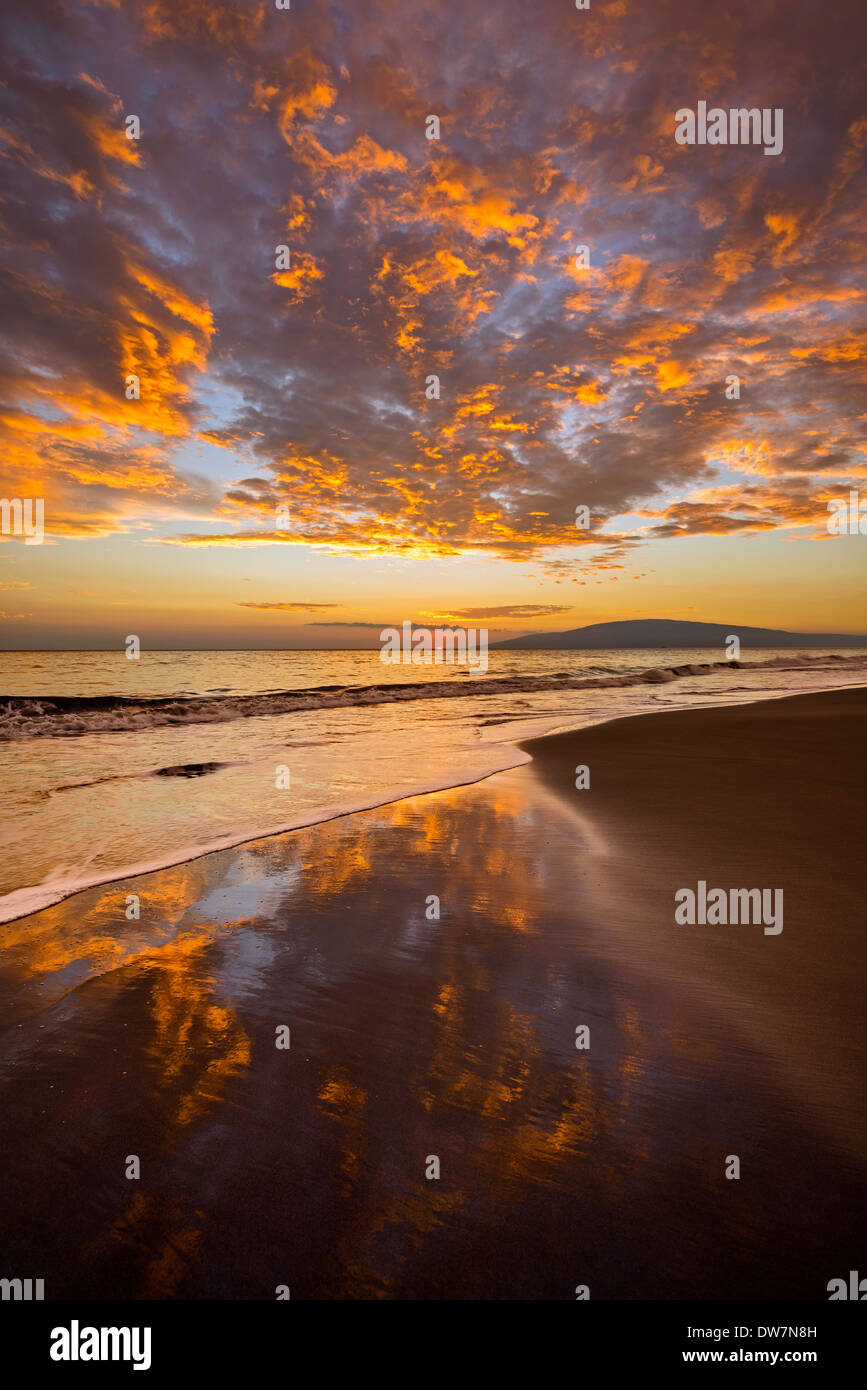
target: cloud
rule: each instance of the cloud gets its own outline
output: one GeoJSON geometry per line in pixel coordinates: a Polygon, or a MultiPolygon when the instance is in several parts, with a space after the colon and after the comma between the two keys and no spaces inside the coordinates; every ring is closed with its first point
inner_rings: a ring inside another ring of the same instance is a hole
{"type": "Polygon", "coordinates": [[[237,606],[256,609],[287,611],[291,612],[300,611],[321,611],[343,607],[343,605],[334,603],[294,602],[250,602],[240,602],[237,606]]]}
{"type": "Polygon", "coordinates": [[[438,615],[452,619],[477,619],[511,617],[526,618],[533,618],[557,615],[574,611],[573,605],[544,604],[540,605],[528,604],[509,605],[449,610],[438,615]]]}
{"type": "Polygon", "coordinates": [[[380,0],[276,10],[222,0],[149,0],[142,6],[68,4],[53,12],[50,39],[31,4],[7,6],[8,56],[0,74],[0,158],[8,184],[0,341],[1,437],[6,493],[45,496],[48,533],[79,538],[126,533],[144,517],[171,521],[168,543],[181,547],[293,545],[335,554],[427,558],[489,555],[577,583],[621,565],[636,547],[659,539],[823,525],[827,490],[862,473],[863,303],[858,186],[867,153],[867,124],[856,92],[838,81],[858,43],[859,6],[844,0],[830,25],[817,10],[785,28],[768,0],[719,18],[678,0],[665,9],[610,3],[592,19],[557,0],[542,0],[529,26],[524,2],[503,0],[483,20],[380,0]],[[673,141],[673,114],[690,95],[786,109],[786,152],[775,160],[752,148],[684,149],[673,141]],[[187,450],[199,440],[222,449],[228,482],[190,472],[187,450]],[[575,529],[575,506],[590,507],[590,531],[575,529]],[[441,140],[424,138],[428,114],[440,116],[441,140]],[[141,140],[125,138],[127,114],[140,116],[141,140]],[[275,508],[288,505],[292,525],[275,530],[275,508]],[[290,246],[291,266],[276,270],[277,246],[290,246]],[[129,375],[142,383],[138,401],[124,394],[129,375]],[[590,247],[590,267],[576,265],[575,246],[590,247]],[[741,382],[739,399],[724,394],[730,376],[741,382]]]}

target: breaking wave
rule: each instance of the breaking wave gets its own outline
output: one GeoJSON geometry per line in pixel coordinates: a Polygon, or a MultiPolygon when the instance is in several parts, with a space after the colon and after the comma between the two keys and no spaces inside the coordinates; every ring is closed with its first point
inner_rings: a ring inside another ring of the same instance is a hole
{"type": "Polygon", "coordinates": [[[804,653],[753,661],[721,661],[646,668],[636,671],[594,676],[564,672],[547,675],[472,678],[467,671],[459,671],[465,678],[458,685],[440,680],[366,685],[335,685],[247,695],[173,696],[141,699],[121,696],[0,696],[0,742],[43,737],[69,737],[231,721],[279,715],[305,710],[370,706],[400,702],[520,693],[597,689],[658,684],[738,670],[827,668],[860,663],[867,668],[867,656],[809,655],[804,653]]]}

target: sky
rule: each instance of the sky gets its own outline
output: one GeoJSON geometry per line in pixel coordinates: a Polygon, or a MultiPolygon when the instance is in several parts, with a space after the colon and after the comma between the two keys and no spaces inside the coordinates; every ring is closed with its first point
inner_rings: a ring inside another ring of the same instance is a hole
{"type": "Polygon", "coordinates": [[[724,9],[687,0],[535,1],[293,0],[289,9],[242,0],[6,0],[0,97],[0,495],[44,500],[44,541],[0,533],[0,647],[120,647],[131,632],[147,647],[377,647],[381,627],[406,621],[484,627],[495,638],[634,617],[667,617],[823,631],[867,632],[864,535],[828,533],[829,502],[864,497],[865,341],[864,204],[867,104],[860,60],[867,28],[861,5],[736,0],[724,9]],[[707,108],[782,111],[783,144],[777,155],[758,144],[679,144],[675,113],[707,108]]]}

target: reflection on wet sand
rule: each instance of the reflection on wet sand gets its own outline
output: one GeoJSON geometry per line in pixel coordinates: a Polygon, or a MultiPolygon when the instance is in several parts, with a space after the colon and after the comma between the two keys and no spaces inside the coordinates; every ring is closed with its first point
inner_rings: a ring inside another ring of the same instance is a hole
{"type": "Polygon", "coordinates": [[[0,1100],[6,1120],[0,1205],[7,1266],[46,1277],[46,1296],[271,1298],[282,1283],[297,1297],[572,1298],[577,1284],[590,1284],[592,1297],[821,1296],[822,1257],[838,1259],[856,1179],[823,1153],[783,1100],[768,1090],[759,1059],[701,1002],[674,996],[607,955],[595,880],[601,842],[523,767],[478,786],[417,798],[85,893],[2,930],[0,1100]],[[731,1151],[734,1135],[766,1185],[724,1183],[720,1155],[731,1151]],[[791,1202],[811,1201],[814,1225],[807,1235],[791,1227],[791,1202]],[[575,1050],[575,1029],[590,1026],[591,1051],[575,1050]],[[141,1180],[124,1177],[130,1154],[141,1157],[141,1180]],[[124,917],[130,893],[140,895],[140,920],[124,917]],[[281,1025],[291,1029],[291,1049],[274,1046],[281,1025]],[[430,1155],[439,1157],[441,1178],[424,1177],[430,1155]],[[431,894],[441,900],[438,920],[425,912],[431,894]],[[813,1167],[808,1182],[792,1147],[813,1167]]]}

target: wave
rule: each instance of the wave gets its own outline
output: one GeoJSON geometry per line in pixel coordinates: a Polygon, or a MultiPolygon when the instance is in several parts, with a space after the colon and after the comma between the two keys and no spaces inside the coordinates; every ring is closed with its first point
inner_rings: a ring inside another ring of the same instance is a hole
{"type": "Polygon", "coordinates": [[[86,867],[59,867],[38,884],[22,887],[0,896],[0,925],[31,915],[90,888],[134,879],[156,871],[177,866],[220,851],[338,819],[344,816],[375,809],[418,796],[479,783],[505,770],[531,762],[531,755],[516,746],[504,745],[492,751],[486,767],[456,777],[452,771],[403,788],[309,809],[288,820],[218,836],[201,843],[188,843],[162,855],[113,867],[95,874],[88,873],[86,867]]]}
{"type": "Polygon", "coordinates": [[[867,665],[865,656],[809,655],[805,653],[754,661],[721,661],[652,668],[601,676],[562,672],[546,675],[468,678],[456,686],[441,680],[354,686],[333,685],[247,695],[215,695],[139,698],[120,696],[0,696],[0,743],[42,737],[71,737],[196,724],[221,723],[250,718],[276,716],[303,710],[356,707],[429,699],[448,699],[521,693],[612,688],[667,683],[686,677],[708,676],[734,670],[803,669],[828,663],[867,665]]]}

